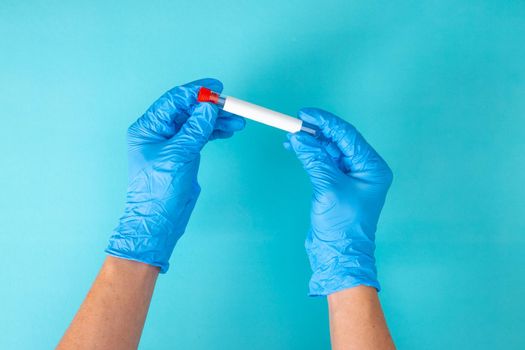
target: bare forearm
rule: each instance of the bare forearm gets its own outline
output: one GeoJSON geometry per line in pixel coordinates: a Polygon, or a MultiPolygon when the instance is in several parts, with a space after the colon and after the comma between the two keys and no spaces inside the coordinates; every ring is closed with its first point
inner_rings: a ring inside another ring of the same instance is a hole
{"type": "Polygon", "coordinates": [[[358,349],[362,350],[373,349],[395,349],[395,347],[386,324],[378,297],[377,292],[374,288],[365,286],[360,286],[347,289],[332,294],[328,296],[330,320],[330,327],[332,346],[332,350],[341,350],[358,349]]]}
{"type": "Polygon", "coordinates": [[[81,307],[57,348],[58,349],[136,349],[140,338],[159,270],[157,267],[133,261],[112,257],[108,257],[81,307]]]}

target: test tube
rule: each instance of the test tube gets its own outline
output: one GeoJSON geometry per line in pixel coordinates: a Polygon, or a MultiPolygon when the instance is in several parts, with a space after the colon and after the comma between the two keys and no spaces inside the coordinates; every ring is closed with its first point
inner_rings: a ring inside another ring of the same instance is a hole
{"type": "Polygon", "coordinates": [[[205,87],[201,87],[198,93],[197,101],[202,102],[206,102],[213,103],[223,110],[245,118],[293,133],[303,131],[317,137],[318,131],[316,127],[297,118],[262,107],[230,96],[223,96],[205,87]]]}

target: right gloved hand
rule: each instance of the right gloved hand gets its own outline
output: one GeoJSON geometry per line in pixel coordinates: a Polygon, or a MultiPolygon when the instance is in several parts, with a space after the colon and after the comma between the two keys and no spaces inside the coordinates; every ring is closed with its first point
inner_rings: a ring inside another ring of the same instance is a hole
{"type": "Polygon", "coordinates": [[[392,172],[386,163],[353,126],[332,114],[320,109],[306,108],[299,111],[299,119],[319,127],[324,137],[317,139],[305,133],[288,134],[289,141],[284,144],[286,148],[293,149],[309,176],[313,187],[313,194],[311,212],[311,227],[305,243],[313,273],[310,283],[310,296],[327,295],[340,290],[360,285],[372,286],[379,290],[374,257],[376,225],[389,187],[392,181],[392,172]]]}

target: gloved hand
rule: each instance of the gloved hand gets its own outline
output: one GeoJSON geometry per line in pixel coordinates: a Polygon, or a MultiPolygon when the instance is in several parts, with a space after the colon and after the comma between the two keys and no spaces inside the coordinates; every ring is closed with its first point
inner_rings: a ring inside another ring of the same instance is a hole
{"type": "Polygon", "coordinates": [[[327,295],[340,290],[360,285],[372,286],[379,290],[374,257],[376,225],[389,187],[392,181],[392,172],[386,163],[364,139],[354,127],[331,113],[319,109],[307,108],[299,111],[299,118],[318,127],[322,132],[323,136],[317,139],[305,133],[289,134],[285,147],[294,151],[310,177],[313,188],[313,195],[311,211],[311,226],[305,245],[313,272],[309,286],[311,296],[327,295]]]}
{"type": "Polygon", "coordinates": [[[200,159],[200,151],[209,139],[231,137],[234,132],[242,129],[245,124],[244,119],[218,109],[215,105],[208,103],[197,103],[197,91],[202,85],[218,92],[222,91],[222,83],[214,79],[202,79],[171,89],[156,101],[128,130],[129,181],[125,211],[111,237],[106,252],[113,256],[142,262],[159,267],[162,273],[166,272],[169,266],[169,259],[177,241],[184,232],[200,191],[197,176],[200,159]]]}

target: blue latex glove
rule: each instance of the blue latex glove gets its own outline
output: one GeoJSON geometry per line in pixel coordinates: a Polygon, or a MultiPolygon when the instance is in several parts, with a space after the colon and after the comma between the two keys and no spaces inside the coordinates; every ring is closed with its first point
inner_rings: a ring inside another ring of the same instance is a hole
{"type": "Polygon", "coordinates": [[[176,243],[184,232],[190,216],[200,192],[197,176],[200,159],[200,151],[209,139],[230,137],[234,132],[242,129],[245,124],[244,119],[218,109],[215,105],[208,103],[197,103],[197,90],[203,86],[218,92],[222,91],[222,82],[212,79],[204,79],[173,88],[157,100],[128,130],[129,181],[125,211],[111,237],[106,252],[111,255],[127,259],[134,260],[160,267],[162,274],[168,270],[170,257],[176,243]]]}
{"type": "Polygon", "coordinates": [[[340,290],[360,285],[372,286],[379,290],[374,255],[376,225],[389,187],[392,181],[392,172],[386,163],[353,126],[332,114],[319,109],[307,108],[299,111],[299,118],[311,124],[318,126],[324,137],[317,139],[305,133],[289,134],[285,147],[293,149],[310,177],[313,188],[313,195],[311,211],[311,226],[305,245],[313,272],[309,286],[311,296],[327,295],[340,290]]]}

